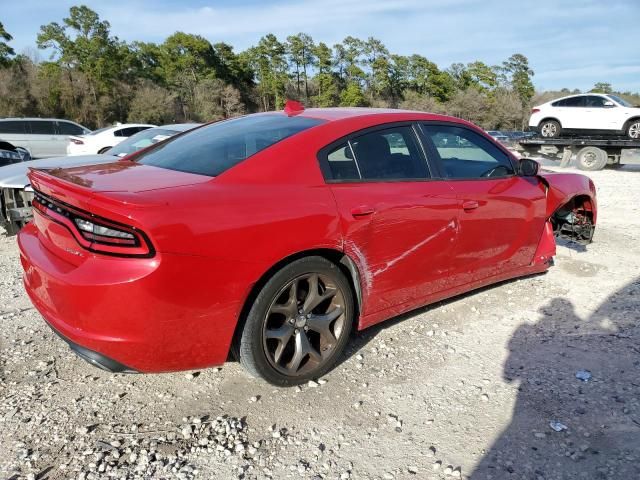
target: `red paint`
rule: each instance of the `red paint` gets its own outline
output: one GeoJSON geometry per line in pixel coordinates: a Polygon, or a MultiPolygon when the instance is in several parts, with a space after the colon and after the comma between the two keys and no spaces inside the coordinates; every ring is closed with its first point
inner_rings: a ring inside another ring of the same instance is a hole
{"type": "Polygon", "coordinates": [[[562,204],[577,194],[590,197],[595,218],[595,190],[587,177],[571,174],[543,174],[544,179],[515,177],[458,181],[435,179],[421,181],[326,184],[315,156],[322,147],[354,131],[394,121],[440,120],[475,127],[461,120],[423,113],[366,109],[308,109],[295,114],[325,119],[325,123],[281,141],[214,178],[140,165],[131,161],[29,174],[35,189],[74,208],[144,233],[153,249],[151,258],[128,258],[89,251],[72,226],[45,209],[35,209],[34,222],[20,231],[19,240],[26,289],[35,306],[55,329],[73,341],[143,372],[201,368],[225,362],[240,312],[254,285],[276,264],[293,255],[312,250],[332,250],[346,254],[358,268],[362,298],[358,326],[362,328],[423,305],[502,280],[546,270],[556,248],[547,218],[562,204]]]}

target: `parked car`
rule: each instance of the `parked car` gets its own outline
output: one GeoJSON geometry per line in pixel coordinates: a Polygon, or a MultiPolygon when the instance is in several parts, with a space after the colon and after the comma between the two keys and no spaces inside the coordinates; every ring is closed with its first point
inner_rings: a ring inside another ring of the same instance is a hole
{"type": "Polygon", "coordinates": [[[69,135],[83,135],[89,133],[89,129],[71,121],[59,119],[19,118],[2,118],[0,122],[0,139],[27,150],[32,158],[40,158],[65,155],[69,135]]]}
{"type": "Polygon", "coordinates": [[[538,131],[542,137],[553,138],[566,134],[588,134],[623,135],[632,139],[640,139],[640,108],[634,106],[617,95],[589,93],[590,94],[573,95],[548,102],[533,108],[529,122],[529,128],[538,131]]]}
{"type": "Polygon", "coordinates": [[[0,140],[0,167],[29,160],[31,159],[29,152],[25,149],[21,147],[17,147],[8,142],[0,140]]]}
{"type": "Polygon", "coordinates": [[[34,220],[18,233],[26,291],[46,321],[80,356],[109,371],[155,372],[202,368],[224,363],[231,349],[248,371],[277,385],[298,384],[325,374],[337,361],[351,333],[426,304],[502,280],[548,270],[555,253],[554,230],[588,243],[596,221],[595,186],[588,177],[571,173],[538,172],[538,164],[530,159],[519,160],[474,125],[456,118],[419,112],[367,109],[303,109],[298,103],[288,103],[285,111],[256,114],[210,124],[153,146],[118,162],[74,168],[29,172],[34,193],[34,220]],[[470,144],[460,149],[457,137],[470,144]]]}
{"type": "Polygon", "coordinates": [[[156,125],[142,124],[117,124],[119,125],[99,129],[84,135],[74,135],[69,137],[66,150],[67,155],[78,155],[101,154],[123,141],[127,138],[141,131],[154,127],[156,125]]]}
{"type": "MultiPolygon", "coordinates": [[[[144,130],[132,136],[103,154],[66,157],[50,158],[15,164],[0,168],[0,222],[9,234],[14,234],[25,224],[32,219],[31,201],[33,197],[33,191],[28,187],[29,183],[27,173],[29,168],[69,167],[113,162],[119,158],[133,153],[172,136],[199,126],[201,124],[187,123],[167,125],[144,130]]],[[[2,152],[0,151],[0,161],[2,152]]]]}
{"type": "Polygon", "coordinates": [[[486,133],[490,136],[495,140],[503,144],[505,144],[509,143],[511,139],[501,131],[487,131],[486,133]]]}

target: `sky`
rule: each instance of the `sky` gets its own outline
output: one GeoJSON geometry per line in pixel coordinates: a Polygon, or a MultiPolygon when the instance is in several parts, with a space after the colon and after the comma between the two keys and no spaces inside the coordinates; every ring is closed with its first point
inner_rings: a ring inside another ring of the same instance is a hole
{"type": "MultiPolygon", "coordinates": [[[[14,38],[10,45],[19,53],[36,51],[35,40],[40,26],[53,21],[61,22],[72,5],[85,4],[111,23],[113,34],[126,41],[138,40],[160,42],[177,30],[202,35],[213,43],[223,41],[240,51],[257,43],[261,36],[273,32],[280,40],[302,31],[331,46],[349,35],[365,39],[372,36],[382,41],[391,52],[404,55],[421,54],[444,68],[455,62],[465,63],[480,60],[490,65],[498,65],[514,53],[521,53],[528,57],[535,74],[534,83],[538,91],[564,88],[588,90],[597,82],[610,82],[616,90],[640,92],[640,54],[637,49],[640,18],[640,0],[445,0],[216,0],[19,0],[0,0],[0,21],[14,38]]],[[[46,59],[48,53],[40,52],[41,58],[46,59]]]]}

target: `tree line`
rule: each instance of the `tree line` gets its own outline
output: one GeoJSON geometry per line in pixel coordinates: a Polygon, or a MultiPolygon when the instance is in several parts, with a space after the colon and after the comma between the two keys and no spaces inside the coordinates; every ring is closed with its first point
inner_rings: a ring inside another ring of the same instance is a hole
{"type": "MultiPolygon", "coordinates": [[[[299,99],[308,107],[359,106],[402,108],[449,114],[469,120],[489,129],[519,129],[526,126],[531,105],[578,91],[536,92],[532,80],[534,73],[525,55],[515,53],[499,65],[490,66],[481,61],[453,64],[444,70],[421,54],[407,56],[391,53],[381,41],[371,37],[365,40],[348,36],[340,43],[330,46],[302,32],[282,40],[271,34],[263,36],[255,46],[238,53],[227,43],[211,43],[201,36],[177,31],[161,43],[125,42],[110,33],[110,23],[86,6],[73,6],[67,18],[41,26],[36,41],[37,47],[50,54],[47,60],[39,61],[36,55],[16,55],[10,44],[12,38],[0,22],[0,116],[32,116],[69,118],[92,128],[102,127],[117,121],[144,122],[159,124],[189,121],[212,121],[251,112],[281,109],[287,98],[299,99]]],[[[611,84],[600,82],[591,91],[612,92],[611,84]]],[[[640,95],[628,92],[619,93],[633,102],[640,103],[640,95]]]]}

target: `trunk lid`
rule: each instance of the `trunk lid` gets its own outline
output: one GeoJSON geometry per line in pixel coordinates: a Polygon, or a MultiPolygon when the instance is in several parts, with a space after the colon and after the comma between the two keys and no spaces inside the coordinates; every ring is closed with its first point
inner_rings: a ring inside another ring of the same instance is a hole
{"type": "Polygon", "coordinates": [[[88,165],[69,168],[52,168],[33,170],[30,176],[35,189],[39,189],[38,182],[47,177],[52,177],[59,181],[75,186],[74,190],[89,190],[95,192],[127,192],[134,193],[204,183],[210,181],[211,177],[193,174],[151,166],[139,164],[135,162],[126,160],[120,160],[114,162],[96,165],[88,165]]]}

